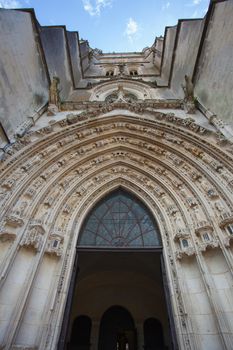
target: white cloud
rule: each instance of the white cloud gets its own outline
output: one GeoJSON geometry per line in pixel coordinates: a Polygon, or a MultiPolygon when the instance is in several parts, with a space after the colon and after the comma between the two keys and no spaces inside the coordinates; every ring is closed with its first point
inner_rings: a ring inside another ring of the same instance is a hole
{"type": "Polygon", "coordinates": [[[165,10],[169,8],[170,6],[170,2],[168,1],[167,3],[162,6],[162,10],[165,10]]]}
{"type": "Polygon", "coordinates": [[[202,1],[203,0],[194,0],[190,3],[185,4],[185,6],[190,6],[188,7],[196,6],[200,5],[202,1]]]}
{"type": "Polygon", "coordinates": [[[8,9],[13,8],[18,8],[22,7],[22,5],[19,1],[15,0],[0,0],[0,8],[4,8],[8,9]]]}
{"type": "Polygon", "coordinates": [[[112,5],[113,0],[82,0],[84,8],[85,11],[89,13],[90,16],[98,16],[101,14],[101,10],[104,8],[112,5]]]}
{"type": "Polygon", "coordinates": [[[139,28],[138,29],[138,25],[137,23],[134,19],[130,18],[129,19],[126,26],[125,35],[127,35],[128,39],[131,40],[132,40],[133,36],[137,33],[139,28]]]}

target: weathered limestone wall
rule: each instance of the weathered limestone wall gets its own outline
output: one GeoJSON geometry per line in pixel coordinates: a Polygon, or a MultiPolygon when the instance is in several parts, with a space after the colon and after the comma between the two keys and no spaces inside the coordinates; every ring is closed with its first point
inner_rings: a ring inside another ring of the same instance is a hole
{"type": "Polygon", "coordinates": [[[177,26],[173,26],[175,27],[167,27],[166,29],[164,45],[164,49],[162,66],[161,77],[164,81],[165,84],[167,84],[169,79],[171,66],[175,41],[177,26]]]}
{"type": "Polygon", "coordinates": [[[46,69],[43,63],[34,27],[33,26],[30,13],[18,11],[0,9],[0,31],[1,35],[0,46],[0,88],[1,92],[0,97],[0,120],[5,131],[10,139],[21,125],[30,123],[36,112],[48,102],[48,81],[46,73],[46,69]]]}
{"type": "Polygon", "coordinates": [[[68,50],[69,50],[67,40],[65,27],[40,27],[40,35],[42,42],[43,47],[45,54],[51,81],[54,76],[59,77],[60,81],[60,94],[61,100],[65,100],[67,98],[73,87],[72,74],[72,70],[71,63],[68,50]]]}
{"type": "Polygon", "coordinates": [[[84,41],[80,43],[80,50],[82,62],[83,69],[84,73],[87,69],[89,65],[89,57],[88,59],[89,46],[87,41],[84,41]]]}
{"type": "Polygon", "coordinates": [[[184,95],[183,90],[181,85],[184,83],[184,76],[188,75],[192,77],[193,73],[194,67],[196,60],[199,46],[204,23],[204,20],[180,20],[178,26],[178,30],[177,32],[178,38],[175,57],[174,62],[173,71],[171,81],[171,88],[178,98],[183,98],[184,95]]]}
{"type": "Polygon", "coordinates": [[[232,96],[233,86],[233,66],[232,62],[233,52],[233,37],[232,33],[233,23],[233,0],[216,3],[213,8],[212,16],[209,23],[200,58],[196,78],[195,93],[202,104],[220,117],[226,121],[233,121],[233,117],[232,113],[233,109],[233,100],[232,96]]]}
{"type": "Polygon", "coordinates": [[[69,48],[71,60],[72,68],[74,76],[74,80],[75,86],[76,88],[78,85],[78,84],[82,77],[81,71],[81,67],[79,45],[79,37],[77,32],[71,32],[67,31],[67,35],[69,48]]]}

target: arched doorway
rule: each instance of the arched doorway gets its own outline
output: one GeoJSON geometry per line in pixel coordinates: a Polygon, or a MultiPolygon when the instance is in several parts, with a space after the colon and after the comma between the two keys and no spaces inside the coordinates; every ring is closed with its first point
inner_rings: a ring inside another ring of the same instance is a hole
{"type": "Polygon", "coordinates": [[[72,330],[71,337],[69,345],[69,350],[89,350],[90,348],[90,338],[92,322],[90,318],[89,317],[85,315],[81,315],[75,319],[72,325],[72,330]]]}
{"type": "Polygon", "coordinates": [[[149,318],[145,320],[144,325],[144,349],[147,350],[164,350],[165,348],[164,344],[163,329],[160,321],[154,318],[149,318]]]}
{"type": "Polygon", "coordinates": [[[110,349],[123,350],[132,350],[136,349],[136,333],[133,319],[131,315],[128,310],[120,306],[112,306],[104,313],[101,319],[100,326],[99,335],[98,350],[106,350],[110,349]]]}
{"type": "MultiPolygon", "coordinates": [[[[73,297],[72,307],[66,309],[66,316],[70,323],[65,343],[69,342],[71,334],[71,324],[76,317],[83,314],[89,314],[93,322],[91,337],[91,350],[102,350],[106,348],[135,350],[140,348],[144,345],[143,326],[144,320],[151,316],[160,320],[165,330],[165,342],[168,349],[173,349],[169,326],[168,316],[161,269],[162,245],[158,226],[151,212],[139,198],[121,188],[118,188],[99,201],[91,210],[85,220],[80,231],[77,248],[78,252],[78,261],[79,271],[78,278],[74,278],[73,297]],[[111,318],[117,320],[110,322],[111,318]],[[131,316],[127,310],[130,310],[131,316]]],[[[66,344],[58,349],[67,349],[66,344]]],[[[70,295],[67,302],[72,299],[70,295]]]]}

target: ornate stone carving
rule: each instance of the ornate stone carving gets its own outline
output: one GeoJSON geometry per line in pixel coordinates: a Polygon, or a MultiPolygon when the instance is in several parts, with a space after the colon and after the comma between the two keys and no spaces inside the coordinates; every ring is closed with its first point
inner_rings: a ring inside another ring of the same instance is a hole
{"type": "Polygon", "coordinates": [[[208,250],[209,249],[214,249],[219,247],[219,242],[215,239],[214,241],[213,239],[208,242],[203,242],[198,244],[198,249],[202,252],[204,252],[208,250]]]}
{"type": "Polygon", "coordinates": [[[23,218],[24,216],[25,211],[28,205],[28,202],[26,201],[19,201],[19,202],[16,207],[13,211],[13,215],[20,218],[23,218]]]}
{"type": "Polygon", "coordinates": [[[195,249],[193,247],[189,246],[186,248],[181,248],[183,249],[178,248],[176,252],[176,257],[179,261],[180,260],[185,257],[190,257],[194,255],[195,255],[195,249]]]}
{"type": "Polygon", "coordinates": [[[45,231],[43,226],[42,225],[41,221],[36,220],[32,220],[29,225],[29,226],[22,239],[20,243],[21,246],[30,247],[36,250],[37,252],[41,250],[42,244],[42,236],[44,235],[45,231]]]}
{"type": "Polygon", "coordinates": [[[60,97],[59,95],[60,91],[58,87],[60,81],[58,77],[53,77],[52,80],[49,90],[49,103],[47,115],[50,116],[56,115],[60,108],[60,97]]]}
{"type": "Polygon", "coordinates": [[[204,252],[208,249],[213,249],[219,247],[219,241],[213,237],[213,229],[212,225],[208,224],[207,224],[200,227],[195,230],[196,235],[199,237],[198,247],[199,251],[204,252]]]}
{"type": "Polygon", "coordinates": [[[52,190],[50,194],[48,195],[44,201],[44,204],[48,206],[49,207],[51,207],[53,205],[57,198],[60,194],[62,190],[62,187],[61,186],[57,186],[56,188],[52,190]]]}
{"type": "Polygon", "coordinates": [[[4,242],[9,241],[11,241],[15,239],[16,237],[16,233],[9,231],[5,226],[5,222],[4,222],[0,224],[0,241],[4,243],[4,242]]]}
{"type": "Polygon", "coordinates": [[[7,226],[16,227],[14,228],[23,226],[24,222],[20,217],[13,214],[8,216],[7,216],[5,220],[5,223],[7,226]]]}
{"type": "Polygon", "coordinates": [[[59,257],[63,254],[62,253],[63,245],[62,245],[64,238],[64,231],[61,229],[57,227],[50,233],[50,234],[47,240],[45,251],[45,252],[49,254],[53,254],[59,257]]]}
{"type": "Polygon", "coordinates": [[[185,76],[185,84],[183,85],[182,86],[184,93],[184,107],[187,113],[190,114],[194,114],[196,110],[195,104],[194,93],[194,87],[190,76],[186,75],[185,76]]]}

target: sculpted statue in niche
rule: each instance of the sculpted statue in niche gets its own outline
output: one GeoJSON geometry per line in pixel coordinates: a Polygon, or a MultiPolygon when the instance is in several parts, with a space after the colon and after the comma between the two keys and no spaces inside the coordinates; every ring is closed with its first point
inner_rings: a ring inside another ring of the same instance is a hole
{"type": "Polygon", "coordinates": [[[38,209],[36,215],[35,220],[36,220],[42,224],[46,223],[46,222],[49,212],[47,205],[41,204],[38,209]]]}
{"type": "Polygon", "coordinates": [[[200,208],[199,206],[194,206],[193,209],[194,214],[196,219],[195,221],[196,225],[194,226],[199,227],[200,227],[204,225],[206,225],[206,220],[205,216],[203,212],[200,208]]]}
{"type": "Polygon", "coordinates": [[[145,159],[145,162],[144,162],[147,167],[151,169],[156,171],[157,168],[156,168],[155,164],[151,161],[147,159],[145,159]]]}
{"type": "Polygon", "coordinates": [[[188,197],[186,200],[190,208],[193,208],[198,205],[197,200],[193,197],[188,197]]]}
{"type": "Polygon", "coordinates": [[[2,202],[5,198],[7,200],[10,195],[10,191],[9,193],[6,188],[0,188],[0,202],[2,202]]]}
{"type": "Polygon", "coordinates": [[[59,186],[58,187],[52,190],[51,194],[48,195],[43,203],[49,207],[51,207],[57,198],[60,194],[62,190],[62,188],[63,187],[59,186]]]}
{"type": "Polygon", "coordinates": [[[186,229],[184,228],[186,228],[180,212],[178,211],[177,211],[174,216],[174,221],[176,229],[176,232],[180,232],[184,230],[186,229]]]}
{"type": "Polygon", "coordinates": [[[59,144],[54,144],[50,146],[41,151],[40,150],[40,155],[42,155],[42,157],[46,157],[53,153],[57,151],[59,147],[59,144]]]}
{"type": "Polygon", "coordinates": [[[166,207],[168,207],[172,205],[173,204],[170,198],[164,193],[161,195],[161,197],[166,207]]]}
{"type": "Polygon", "coordinates": [[[32,167],[38,164],[41,160],[42,156],[41,155],[37,155],[28,160],[21,168],[26,172],[29,171],[32,167]]]}
{"type": "Polygon", "coordinates": [[[184,142],[183,145],[183,147],[191,153],[196,157],[199,158],[203,158],[204,154],[202,150],[196,147],[195,147],[189,143],[188,142],[184,142]]]}
{"type": "Polygon", "coordinates": [[[211,186],[211,184],[204,179],[203,179],[200,181],[199,182],[202,188],[208,196],[209,198],[214,199],[218,197],[219,197],[219,195],[217,191],[211,186]]]}
{"type": "Polygon", "coordinates": [[[42,179],[47,180],[50,176],[51,175],[59,170],[62,165],[61,162],[57,162],[59,163],[54,164],[51,166],[40,175],[42,179]]]}
{"type": "Polygon", "coordinates": [[[199,181],[197,180],[201,179],[202,175],[196,171],[193,171],[189,174],[191,178],[193,181],[199,181]]]}
{"type": "Polygon", "coordinates": [[[28,205],[28,202],[26,201],[20,201],[16,208],[13,210],[13,214],[21,218],[23,218],[25,211],[28,205]]]}
{"type": "Polygon", "coordinates": [[[225,210],[226,209],[222,201],[220,200],[216,201],[214,204],[214,208],[219,212],[217,213],[222,214],[225,210]]]}
{"type": "Polygon", "coordinates": [[[194,87],[190,76],[186,75],[185,76],[185,84],[182,84],[182,86],[184,93],[184,107],[187,113],[190,114],[194,114],[196,110],[194,94],[194,87]]]}
{"type": "Polygon", "coordinates": [[[218,171],[223,179],[229,183],[232,179],[232,175],[226,168],[222,168],[218,170],[218,171]]]}
{"type": "Polygon", "coordinates": [[[58,77],[53,77],[52,80],[49,90],[49,103],[48,110],[47,114],[50,116],[56,115],[60,108],[60,97],[59,95],[60,91],[58,87],[60,81],[58,77]]]}
{"type": "Polygon", "coordinates": [[[7,190],[11,190],[14,186],[17,181],[18,180],[23,178],[24,174],[22,169],[18,169],[11,175],[13,176],[11,176],[3,182],[2,187],[6,189],[7,190]]]}

